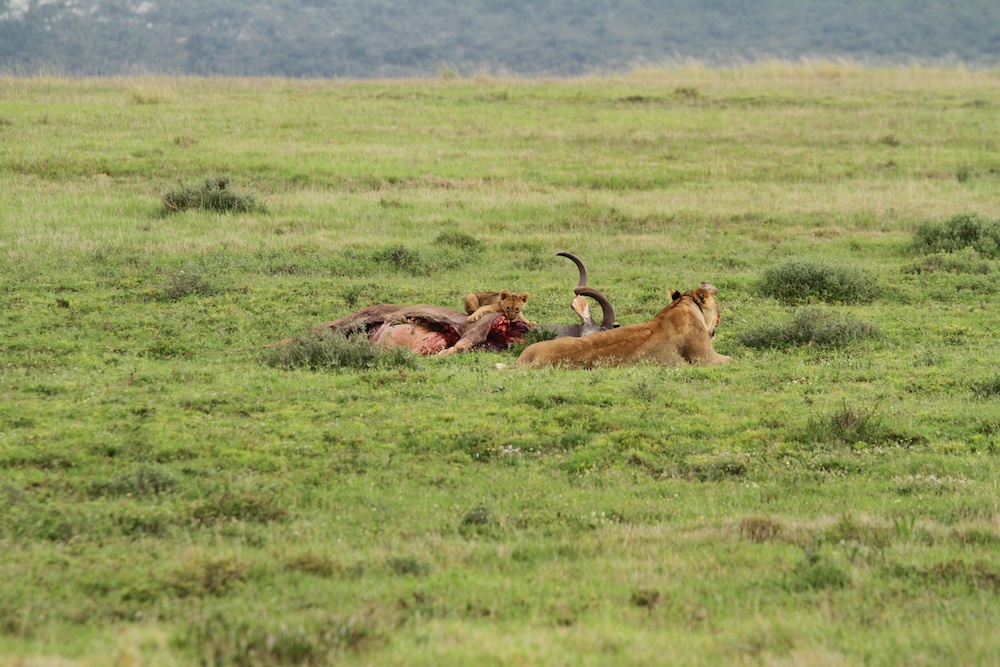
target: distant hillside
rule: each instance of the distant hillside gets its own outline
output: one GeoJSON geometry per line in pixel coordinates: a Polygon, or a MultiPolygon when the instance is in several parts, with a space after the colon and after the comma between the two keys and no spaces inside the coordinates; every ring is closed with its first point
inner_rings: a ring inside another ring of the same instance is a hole
{"type": "Polygon", "coordinates": [[[640,62],[661,63],[689,59],[720,63],[768,58],[844,58],[877,62],[959,61],[975,65],[1000,64],[1000,3],[995,0],[795,0],[470,0],[458,3],[441,0],[276,0],[269,2],[230,0],[3,0],[0,4],[0,72],[23,74],[108,75],[147,73],[305,77],[390,77],[434,74],[443,70],[463,74],[484,72],[532,75],[571,75],[595,71],[622,70],[640,62]]]}

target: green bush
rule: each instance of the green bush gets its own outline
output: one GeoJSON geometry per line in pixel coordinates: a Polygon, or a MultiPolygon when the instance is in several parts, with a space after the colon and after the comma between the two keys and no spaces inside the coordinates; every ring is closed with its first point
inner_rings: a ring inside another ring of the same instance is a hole
{"type": "Polygon", "coordinates": [[[179,189],[168,192],[163,197],[164,205],[169,212],[179,212],[190,209],[197,209],[227,213],[232,212],[262,212],[264,207],[253,194],[235,191],[229,188],[229,177],[207,179],[202,186],[198,187],[183,184],[179,189]]]}
{"type": "Polygon", "coordinates": [[[989,260],[984,259],[976,250],[970,247],[966,247],[952,252],[934,252],[917,259],[903,269],[903,273],[916,274],[929,274],[939,272],[944,272],[958,274],[971,274],[988,275],[994,271],[994,267],[989,260]]]}
{"type": "Polygon", "coordinates": [[[310,332],[285,344],[266,349],[262,356],[263,364],[283,369],[304,368],[315,370],[336,370],[347,369],[362,370],[410,367],[415,365],[413,352],[405,348],[384,348],[374,345],[363,335],[348,336],[341,332],[327,330],[320,332],[310,332]]]}
{"type": "Polygon", "coordinates": [[[172,301],[193,295],[198,296],[212,296],[220,291],[205,279],[199,271],[192,269],[184,269],[170,275],[162,291],[162,298],[172,301]]]}
{"type": "Polygon", "coordinates": [[[820,308],[812,307],[798,310],[791,321],[787,324],[766,326],[751,330],[740,335],[739,340],[743,345],[753,348],[784,348],[794,346],[809,345],[834,347],[846,345],[877,336],[878,332],[876,325],[847,316],[839,317],[820,308]]]}
{"type": "Polygon", "coordinates": [[[852,267],[833,265],[819,261],[792,259],[765,271],[759,288],[763,295],[788,302],[804,302],[814,299],[832,302],[855,303],[869,301],[877,294],[878,288],[875,279],[866,273],[852,267]]]}
{"type": "Polygon", "coordinates": [[[472,235],[456,231],[446,231],[438,235],[434,242],[439,245],[451,246],[463,250],[473,252],[481,251],[484,247],[484,243],[472,235]]]}
{"type": "MultiPolygon", "coordinates": [[[[349,276],[379,276],[388,273],[398,273],[411,276],[427,276],[434,270],[440,270],[456,264],[441,256],[432,256],[402,245],[393,245],[378,247],[354,247],[345,249],[335,261],[333,268],[334,275],[349,276]]],[[[447,254],[447,248],[441,248],[441,255],[447,254]]],[[[463,253],[454,252],[458,255],[463,253]]]]}
{"type": "Polygon", "coordinates": [[[918,227],[914,235],[912,247],[916,253],[927,254],[943,252],[950,253],[970,248],[983,257],[993,259],[1000,258],[1000,221],[986,219],[975,214],[959,214],[943,223],[925,223],[918,227]]]}

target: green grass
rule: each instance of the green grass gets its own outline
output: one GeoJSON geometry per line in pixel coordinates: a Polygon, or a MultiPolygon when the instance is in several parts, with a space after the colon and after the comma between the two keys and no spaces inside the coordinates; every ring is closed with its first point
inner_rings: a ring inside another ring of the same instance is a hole
{"type": "Polygon", "coordinates": [[[735,69],[644,69],[618,78],[533,81],[493,78],[382,82],[207,79],[79,80],[2,78],[0,270],[0,572],[0,664],[146,665],[423,664],[990,664],[1000,659],[997,467],[1000,443],[996,258],[988,246],[1000,213],[996,71],[861,68],[846,64],[771,64],[735,69]],[[531,320],[568,324],[576,268],[554,254],[565,249],[585,259],[591,285],[609,294],[622,325],[650,318],[668,303],[670,291],[715,283],[723,313],[715,349],[736,359],[730,367],[508,370],[518,350],[431,358],[382,355],[350,339],[299,334],[374,302],[460,306],[467,291],[528,290],[531,320]],[[164,193],[219,175],[267,208],[165,210],[164,193]],[[267,343],[298,336],[297,346],[264,349],[267,343]]]}

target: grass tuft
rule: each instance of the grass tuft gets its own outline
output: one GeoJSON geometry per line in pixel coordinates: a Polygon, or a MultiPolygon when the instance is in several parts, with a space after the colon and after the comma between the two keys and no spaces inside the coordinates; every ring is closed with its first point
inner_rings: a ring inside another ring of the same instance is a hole
{"type": "Polygon", "coordinates": [[[192,517],[198,525],[207,526],[219,525],[234,521],[265,524],[274,521],[283,521],[286,517],[288,512],[269,496],[258,497],[248,494],[242,494],[232,493],[227,491],[215,497],[199,501],[192,510],[192,517]]]}
{"type": "Polygon", "coordinates": [[[298,368],[314,370],[363,370],[413,367],[415,362],[413,353],[404,348],[382,348],[374,345],[363,336],[350,336],[338,331],[325,330],[321,332],[309,332],[285,344],[266,349],[262,355],[263,364],[287,370],[298,368]]]}
{"type": "Polygon", "coordinates": [[[790,580],[790,587],[796,590],[816,590],[839,589],[845,588],[851,581],[850,573],[841,565],[819,554],[807,553],[803,559],[792,570],[790,580]]]}
{"type": "Polygon", "coordinates": [[[462,519],[459,526],[459,533],[464,537],[468,538],[476,536],[486,536],[492,533],[497,523],[492,513],[488,507],[481,505],[469,511],[462,519]]]}
{"type": "Polygon", "coordinates": [[[175,594],[179,597],[202,597],[206,596],[219,597],[227,594],[244,581],[249,569],[247,564],[233,557],[216,557],[198,556],[187,561],[173,572],[171,582],[175,594]]]}
{"type": "Polygon", "coordinates": [[[854,267],[829,264],[820,260],[792,259],[765,271],[759,288],[763,295],[783,301],[796,303],[817,299],[829,302],[858,303],[870,301],[878,292],[878,287],[874,278],[854,267]]]}
{"type": "Polygon", "coordinates": [[[876,325],[847,316],[839,317],[820,308],[811,307],[798,310],[790,322],[783,325],[772,325],[758,328],[742,333],[739,337],[740,343],[750,348],[763,349],[772,348],[776,349],[808,345],[834,347],[844,346],[877,336],[879,331],[876,325]]]}
{"type": "Polygon", "coordinates": [[[192,269],[184,269],[171,274],[162,290],[162,299],[170,301],[178,300],[188,296],[211,296],[219,293],[218,289],[205,279],[199,271],[192,269]]]}
{"type": "Polygon", "coordinates": [[[345,650],[359,653],[384,643],[385,633],[397,623],[391,619],[381,622],[376,613],[361,612],[345,617],[318,612],[309,615],[298,624],[290,624],[281,619],[269,619],[267,615],[260,615],[251,620],[236,618],[216,612],[204,620],[192,622],[177,638],[176,643],[181,649],[201,657],[201,664],[258,666],[279,665],[311,665],[334,664],[341,662],[345,650]]]}
{"type": "Polygon", "coordinates": [[[824,417],[811,417],[802,438],[805,442],[824,443],[840,443],[852,445],[861,443],[876,444],[889,442],[899,439],[898,435],[885,426],[882,416],[873,408],[861,408],[848,405],[846,401],[833,413],[824,417]]]}
{"type": "Polygon", "coordinates": [[[973,392],[978,398],[987,399],[1000,397],[1000,374],[988,379],[971,383],[971,388],[973,392]]]}
{"type": "Polygon", "coordinates": [[[753,543],[765,543],[773,541],[781,535],[783,531],[782,524],[773,518],[769,517],[747,517],[740,521],[740,536],[753,543]]]}
{"type": "Polygon", "coordinates": [[[173,491],[177,486],[178,482],[176,477],[159,466],[153,465],[143,465],[130,473],[122,475],[109,482],[95,482],[90,485],[90,494],[96,496],[129,496],[140,497],[156,495],[173,491]]]}
{"type": "Polygon", "coordinates": [[[919,226],[915,232],[912,247],[914,251],[920,254],[927,254],[944,252],[950,254],[970,247],[983,257],[991,259],[1000,258],[1000,221],[986,219],[976,214],[959,214],[942,223],[926,223],[919,226]]]}
{"type": "Polygon", "coordinates": [[[548,340],[552,340],[558,337],[558,333],[539,327],[534,327],[525,334],[523,344],[517,343],[512,344],[508,349],[511,354],[516,358],[528,346],[536,342],[548,340]]]}
{"type": "Polygon", "coordinates": [[[484,243],[476,237],[466,233],[454,231],[446,231],[438,235],[434,242],[439,245],[451,246],[463,250],[471,252],[476,252],[481,251],[484,247],[484,243]]]}
{"type": "Polygon", "coordinates": [[[199,187],[184,184],[178,189],[166,193],[163,197],[163,204],[169,212],[179,212],[191,209],[230,213],[264,212],[264,206],[255,195],[229,189],[230,179],[227,177],[209,178],[199,187]]]}

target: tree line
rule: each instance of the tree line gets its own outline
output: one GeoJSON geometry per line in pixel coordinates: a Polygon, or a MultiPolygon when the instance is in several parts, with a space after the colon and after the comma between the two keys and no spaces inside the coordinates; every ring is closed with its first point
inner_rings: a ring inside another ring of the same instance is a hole
{"type": "Polygon", "coordinates": [[[92,0],[3,0],[0,4],[0,71],[5,73],[103,76],[145,73],[168,74],[305,77],[376,77],[427,76],[445,71],[463,74],[484,72],[560,76],[626,69],[639,63],[661,64],[692,59],[719,65],[763,59],[840,58],[880,63],[941,62],[994,65],[1000,62],[1000,4],[994,0],[795,0],[488,0],[337,0],[273,0],[266,2],[230,0],[92,0]]]}

